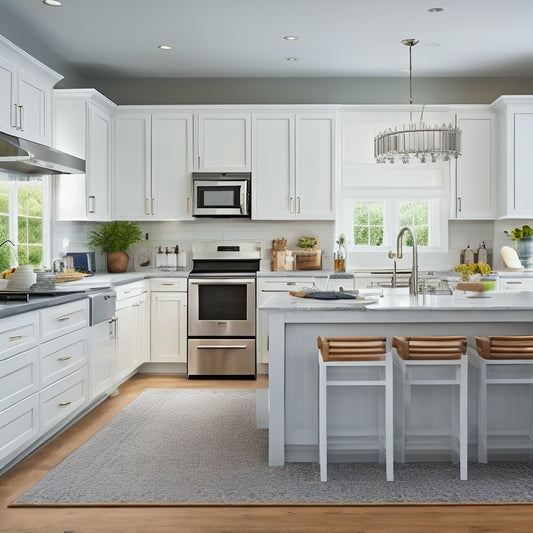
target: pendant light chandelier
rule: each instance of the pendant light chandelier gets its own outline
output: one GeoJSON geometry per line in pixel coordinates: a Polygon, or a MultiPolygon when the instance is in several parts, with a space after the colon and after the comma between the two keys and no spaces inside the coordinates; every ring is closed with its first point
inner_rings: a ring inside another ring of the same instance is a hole
{"type": "MultiPolygon", "coordinates": [[[[405,164],[409,163],[411,159],[417,159],[420,163],[443,161],[449,161],[451,157],[458,158],[461,154],[461,130],[452,124],[444,124],[431,127],[423,122],[424,105],[423,105],[419,123],[414,123],[412,119],[412,108],[410,112],[410,122],[407,126],[403,125],[399,127],[380,132],[374,139],[374,155],[377,163],[393,163],[398,160],[405,164]]],[[[409,47],[409,103],[412,107],[412,49],[419,41],[415,39],[405,39],[400,42],[409,47]]]]}

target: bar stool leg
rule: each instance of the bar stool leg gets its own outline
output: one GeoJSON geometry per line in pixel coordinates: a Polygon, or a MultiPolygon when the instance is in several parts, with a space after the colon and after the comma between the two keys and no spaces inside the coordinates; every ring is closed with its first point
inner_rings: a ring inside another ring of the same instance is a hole
{"type": "Polygon", "coordinates": [[[468,413],[467,408],[467,398],[468,382],[467,378],[468,362],[467,355],[463,354],[461,357],[461,366],[460,370],[461,374],[460,381],[460,418],[459,422],[460,426],[460,480],[467,480],[467,463],[468,459],[467,454],[468,449],[467,448],[467,417],[468,413]]]}
{"type": "Polygon", "coordinates": [[[392,355],[389,351],[386,356],[386,366],[385,371],[386,375],[385,392],[385,436],[386,458],[386,477],[387,481],[393,481],[394,448],[393,435],[393,370],[392,355]]]}
{"type": "Polygon", "coordinates": [[[323,482],[327,481],[327,367],[323,364],[319,364],[319,454],[320,478],[323,482]]]}
{"type": "Polygon", "coordinates": [[[487,423],[487,372],[486,373],[487,366],[485,362],[481,360],[479,369],[478,392],[478,463],[487,463],[487,448],[488,444],[487,423]]]}

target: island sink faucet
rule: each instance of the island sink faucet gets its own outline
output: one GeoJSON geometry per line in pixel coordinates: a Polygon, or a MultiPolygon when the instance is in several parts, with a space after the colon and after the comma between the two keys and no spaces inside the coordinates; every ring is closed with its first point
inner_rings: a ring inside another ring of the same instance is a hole
{"type": "Polygon", "coordinates": [[[402,250],[402,244],[403,236],[406,232],[410,234],[413,242],[413,261],[409,287],[409,293],[418,297],[419,288],[418,269],[418,255],[416,238],[413,231],[408,227],[406,226],[401,228],[397,236],[397,249],[395,254],[391,249],[388,254],[388,258],[393,258],[402,259],[403,255],[402,250]]]}

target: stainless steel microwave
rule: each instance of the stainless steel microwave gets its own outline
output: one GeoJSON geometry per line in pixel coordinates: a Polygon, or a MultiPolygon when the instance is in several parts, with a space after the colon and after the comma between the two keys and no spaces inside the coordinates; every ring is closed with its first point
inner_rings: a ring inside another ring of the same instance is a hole
{"type": "Polygon", "coordinates": [[[250,205],[251,193],[251,173],[193,173],[193,216],[200,217],[251,217],[250,205]]]}

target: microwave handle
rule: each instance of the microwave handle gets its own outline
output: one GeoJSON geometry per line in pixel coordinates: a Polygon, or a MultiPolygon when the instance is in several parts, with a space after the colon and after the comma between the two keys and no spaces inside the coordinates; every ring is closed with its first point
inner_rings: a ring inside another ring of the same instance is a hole
{"type": "Polygon", "coordinates": [[[241,192],[240,199],[240,212],[241,214],[245,214],[245,209],[244,200],[245,196],[244,193],[241,192]]]}

